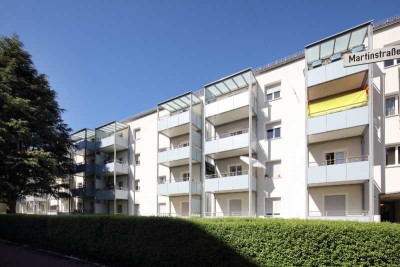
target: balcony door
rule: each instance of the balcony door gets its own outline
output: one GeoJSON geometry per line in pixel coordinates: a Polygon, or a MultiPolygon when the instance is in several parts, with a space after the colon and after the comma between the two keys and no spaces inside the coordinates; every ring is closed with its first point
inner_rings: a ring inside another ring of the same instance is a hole
{"type": "Polygon", "coordinates": [[[323,215],[330,216],[345,216],[346,214],[346,196],[344,195],[325,195],[324,198],[324,206],[325,214],[323,215]]]}
{"type": "Polygon", "coordinates": [[[233,176],[241,175],[242,173],[242,166],[240,165],[236,165],[234,166],[230,166],[229,169],[230,175],[233,176]]]}
{"type": "Polygon", "coordinates": [[[341,151],[337,151],[339,152],[334,152],[326,153],[325,155],[326,165],[330,165],[339,164],[345,163],[345,152],[341,151]]]}
{"type": "Polygon", "coordinates": [[[181,215],[184,216],[189,216],[189,202],[182,202],[181,205],[181,215]]]}
{"type": "Polygon", "coordinates": [[[238,216],[242,215],[242,200],[240,199],[230,199],[229,202],[229,215],[232,216],[238,216]]]}

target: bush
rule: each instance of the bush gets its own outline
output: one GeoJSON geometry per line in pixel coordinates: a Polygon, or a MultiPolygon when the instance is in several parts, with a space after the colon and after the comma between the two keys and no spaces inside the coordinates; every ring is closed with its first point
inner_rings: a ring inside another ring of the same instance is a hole
{"type": "Polygon", "coordinates": [[[120,265],[139,266],[400,266],[400,225],[385,223],[367,223],[324,221],[271,219],[181,219],[150,217],[102,216],[60,216],[0,215],[0,238],[46,247],[60,252],[120,265]]]}

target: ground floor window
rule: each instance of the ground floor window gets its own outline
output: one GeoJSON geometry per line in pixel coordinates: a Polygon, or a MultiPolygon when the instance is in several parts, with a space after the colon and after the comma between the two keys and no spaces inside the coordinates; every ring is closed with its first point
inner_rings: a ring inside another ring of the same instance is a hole
{"type": "Polygon", "coordinates": [[[120,204],[118,205],[117,206],[117,213],[120,214],[122,213],[122,205],[120,204]]]}
{"type": "Polygon", "coordinates": [[[181,215],[184,216],[188,216],[189,214],[189,202],[182,202],[181,205],[181,215]]]}
{"type": "Polygon", "coordinates": [[[279,197],[275,197],[277,198],[265,198],[265,215],[268,216],[279,216],[281,213],[281,198],[279,197]]]}
{"type": "Polygon", "coordinates": [[[328,195],[324,196],[324,211],[326,216],[342,216],[346,215],[346,196],[344,195],[328,195]]]}
{"type": "Polygon", "coordinates": [[[240,199],[230,199],[229,202],[229,215],[234,216],[238,216],[242,215],[242,200],[240,199]]]}

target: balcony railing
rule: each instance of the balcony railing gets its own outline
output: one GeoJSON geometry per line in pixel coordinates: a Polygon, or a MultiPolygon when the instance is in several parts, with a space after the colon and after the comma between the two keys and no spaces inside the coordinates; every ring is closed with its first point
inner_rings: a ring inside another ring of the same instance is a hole
{"type": "Polygon", "coordinates": [[[333,211],[309,211],[309,216],[312,217],[325,217],[334,216],[332,217],[339,216],[368,216],[369,212],[368,210],[335,210],[333,211]]]}
{"type": "MultiPolygon", "coordinates": [[[[176,178],[173,180],[159,179],[158,182],[160,184],[172,183],[177,182],[184,182],[189,181],[189,177],[182,177],[180,178],[176,178]]],[[[197,179],[193,179],[191,180],[195,180],[197,179]]]]}
{"type": "Polygon", "coordinates": [[[249,215],[249,213],[247,212],[206,212],[205,215],[205,217],[248,217],[249,215]]]}
{"type": "Polygon", "coordinates": [[[235,176],[246,175],[248,174],[248,170],[244,170],[246,171],[229,172],[227,173],[216,174],[206,175],[206,179],[222,178],[235,176]]]}
{"type": "Polygon", "coordinates": [[[368,155],[364,155],[364,156],[353,157],[341,159],[334,159],[319,161],[315,162],[311,162],[309,163],[309,167],[315,167],[322,166],[335,165],[340,164],[357,162],[368,161],[368,155]]]}
{"type": "Polygon", "coordinates": [[[368,102],[369,101],[364,101],[360,102],[354,103],[351,104],[333,108],[331,109],[327,109],[322,111],[310,113],[309,112],[308,117],[311,118],[326,115],[333,113],[349,110],[355,108],[361,107],[363,106],[367,106],[368,102]]]}
{"type": "Polygon", "coordinates": [[[208,137],[206,140],[207,142],[210,141],[226,138],[233,136],[239,135],[243,134],[248,133],[249,129],[247,128],[245,129],[244,129],[232,132],[226,133],[216,136],[212,137],[208,137]]]}
{"type": "Polygon", "coordinates": [[[163,152],[167,151],[181,148],[186,147],[190,146],[189,145],[189,141],[188,143],[186,143],[175,146],[164,147],[159,149],[158,152],[163,152]]]}
{"type": "MultiPolygon", "coordinates": [[[[180,217],[185,218],[189,217],[189,215],[184,213],[159,213],[159,215],[157,216],[164,217],[180,217]]],[[[201,217],[201,214],[199,213],[193,213],[192,212],[191,217],[201,217]]]]}

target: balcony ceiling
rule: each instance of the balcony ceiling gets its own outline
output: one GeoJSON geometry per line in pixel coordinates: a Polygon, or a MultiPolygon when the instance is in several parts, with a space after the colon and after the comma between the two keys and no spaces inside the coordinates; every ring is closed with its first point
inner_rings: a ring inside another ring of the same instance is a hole
{"type": "Polygon", "coordinates": [[[232,150],[230,150],[222,152],[210,154],[208,156],[214,159],[214,160],[228,158],[234,157],[243,156],[243,155],[248,156],[249,152],[248,146],[243,148],[232,150]]]}
{"type": "MultiPolygon", "coordinates": [[[[163,162],[159,162],[159,164],[160,164],[167,167],[175,167],[187,165],[189,164],[189,158],[187,158],[185,159],[178,160],[163,162]]],[[[192,159],[192,164],[195,164],[200,162],[192,159]]]]}
{"type": "MultiPolygon", "coordinates": [[[[174,127],[165,129],[159,132],[170,138],[186,134],[189,134],[189,127],[188,123],[174,127]]],[[[193,125],[193,128],[199,130],[198,128],[193,125]]]]}
{"type": "MultiPolygon", "coordinates": [[[[112,143],[111,145],[104,147],[99,148],[96,150],[108,153],[110,153],[114,152],[114,146],[112,143]]],[[[126,150],[127,148],[123,146],[121,146],[117,144],[116,145],[116,150],[117,152],[122,150],[126,150]]]]}
{"type": "Polygon", "coordinates": [[[317,143],[321,142],[328,141],[336,140],[350,137],[361,136],[366,128],[368,126],[364,125],[350,128],[348,128],[335,131],[331,131],[317,134],[311,135],[308,136],[308,140],[309,144],[317,143]]]}
{"type": "MultiPolygon", "coordinates": [[[[207,120],[210,122],[215,126],[216,126],[220,125],[239,120],[244,119],[249,117],[249,106],[244,106],[246,107],[243,107],[226,112],[218,114],[213,116],[207,117],[207,120]]],[[[252,112],[254,117],[255,113],[253,112],[252,112]]]]}
{"type": "Polygon", "coordinates": [[[308,88],[308,101],[310,101],[321,98],[344,92],[362,88],[367,77],[367,71],[363,71],[361,72],[338,79],[324,83],[308,88]]]}
{"type": "Polygon", "coordinates": [[[342,181],[332,182],[314,183],[310,183],[309,182],[308,187],[320,187],[327,186],[344,185],[353,185],[366,183],[366,181],[365,179],[362,179],[360,180],[342,181]]]}

